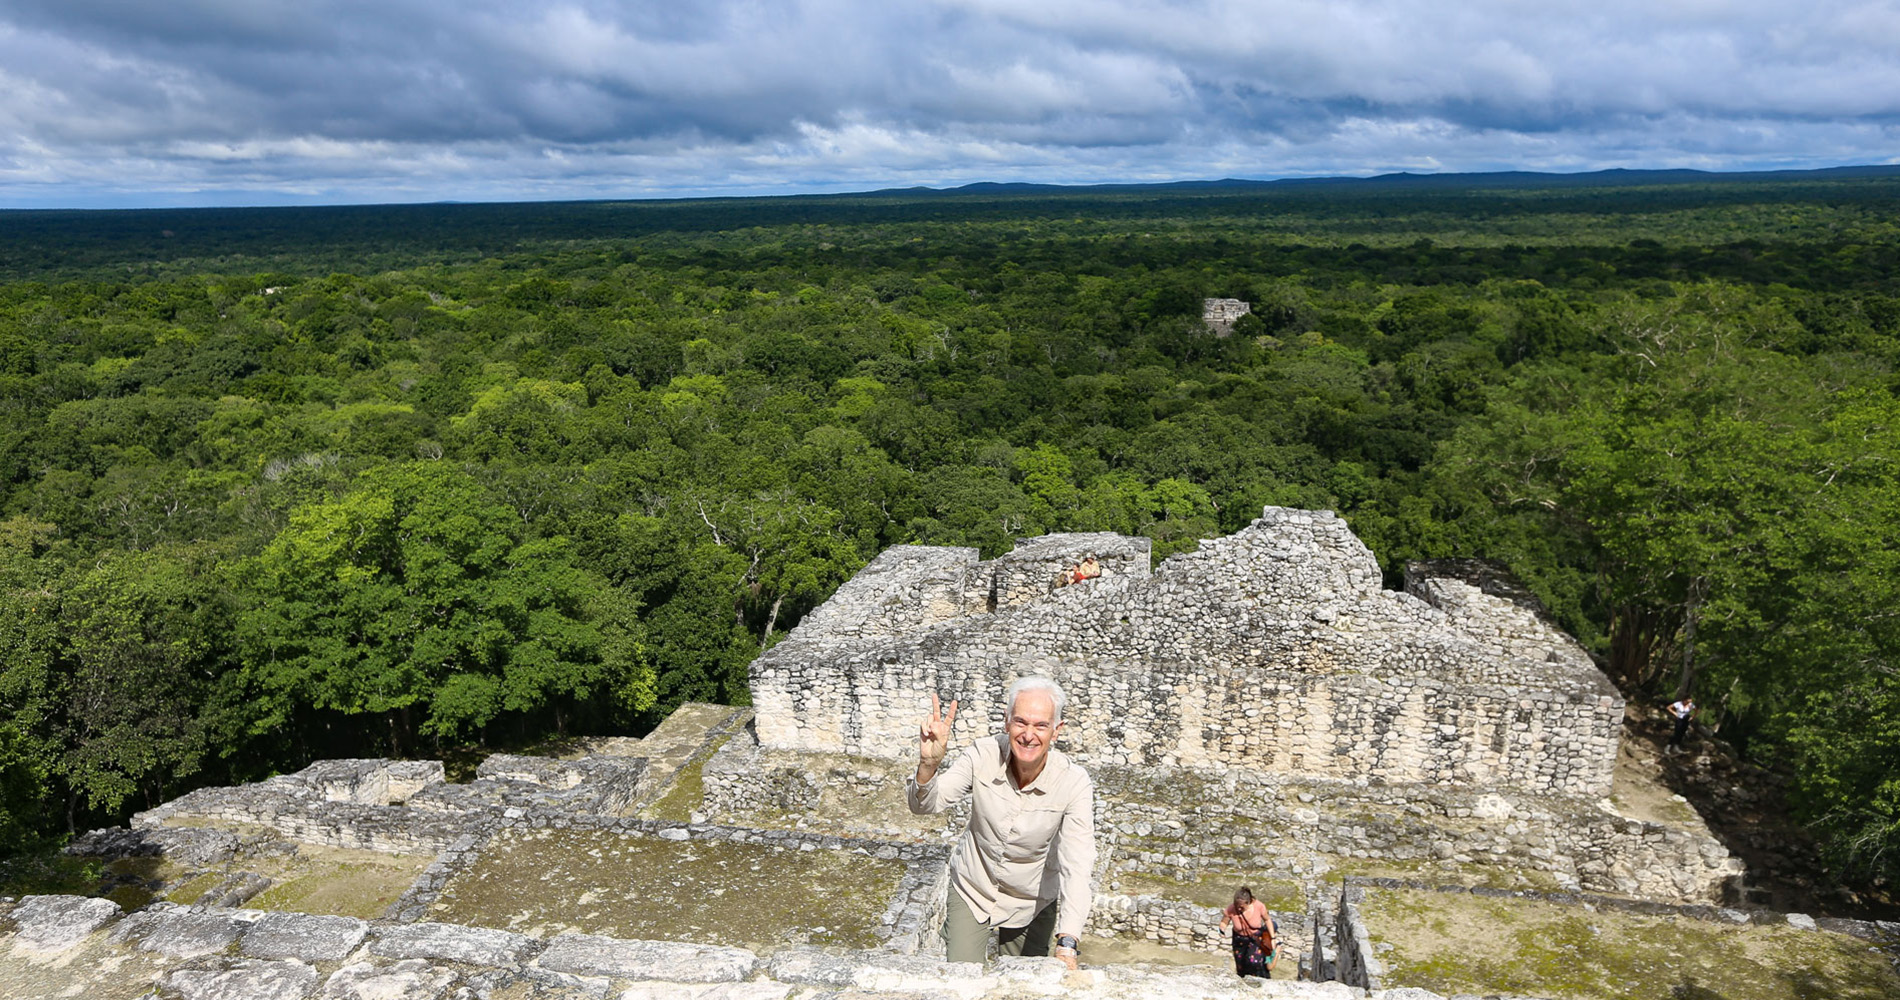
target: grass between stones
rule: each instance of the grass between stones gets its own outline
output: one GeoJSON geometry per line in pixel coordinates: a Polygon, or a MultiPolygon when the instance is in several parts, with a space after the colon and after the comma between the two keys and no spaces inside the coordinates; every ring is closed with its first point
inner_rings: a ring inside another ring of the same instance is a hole
{"type": "Polygon", "coordinates": [[[700,808],[704,798],[703,769],[707,760],[731,739],[730,733],[715,742],[696,760],[676,772],[666,792],[642,813],[642,818],[683,822],[689,821],[691,813],[700,808]]]}
{"type": "Polygon", "coordinates": [[[1500,899],[1410,890],[1369,890],[1363,916],[1386,972],[1386,987],[1418,987],[1441,993],[1527,994],[1562,1000],[1880,1000],[1900,996],[1900,976],[1884,954],[1858,938],[1786,926],[1735,925],[1680,917],[1653,917],[1521,899],[1500,899]]]}
{"type": "Polygon", "coordinates": [[[378,919],[433,860],[431,856],[391,854],[300,843],[292,853],[240,857],[220,868],[201,872],[170,886],[161,893],[170,902],[189,905],[236,873],[251,872],[272,880],[268,889],[242,904],[249,908],[378,919]]]}
{"type": "Polygon", "coordinates": [[[400,897],[433,860],[431,856],[386,854],[378,852],[300,845],[296,855],[268,865],[249,864],[242,866],[272,879],[272,886],[245,904],[251,908],[376,919],[383,916],[388,906],[400,897]]]}
{"type": "Polygon", "coordinates": [[[904,866],[845,850],[808,850],[718,841],[665,841],[643,836],[567,830],[538,830],[498,835],[469,870],[451,879],[428,919],[505,929],[545,938],[569,930],[627,938],[683,940],[740,946],[766,953],[794,943],[867,949],[878,942],[873,932],[904,874],[904,866]]]}

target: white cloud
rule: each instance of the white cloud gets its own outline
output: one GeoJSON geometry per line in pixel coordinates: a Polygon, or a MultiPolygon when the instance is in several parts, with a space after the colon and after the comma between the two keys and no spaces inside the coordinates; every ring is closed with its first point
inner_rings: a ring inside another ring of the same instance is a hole
{"type": "Polygon", "coordinates": [[[14,0],[0,11],[0,204],[185,197],[190,193],[300,191],[333,200],[614,196],[632,193],[721,193],[1001,180],[1068,182],[1420,170],[1688,165],[1733,168],[1886,161],[1900,126],[1900,10],[1884,0],[1777,2],[1430,0],[929,0],[904,5],[851,0],[458,0],[14,0]]]}

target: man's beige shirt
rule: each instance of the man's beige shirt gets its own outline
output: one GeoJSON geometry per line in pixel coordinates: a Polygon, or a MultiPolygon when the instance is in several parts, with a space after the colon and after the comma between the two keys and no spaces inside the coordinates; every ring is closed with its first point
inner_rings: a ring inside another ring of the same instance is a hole
{"type": "Polygon", "coordinates": [[[973,743],[926,785],[918,786],[913,775],[907,783],[907,802],[913,814],[937,813],[971,795],[973,802],[970,822],[953,856],[953,885],[979,922],[996,927],[1024,927],[1048,902],[1060,902],[1057,933],[1080,936],[1092,903],[1090,881],[1096,855],[1093,833],[1093,787],[1088,772],[1051,747],[1044,768],[1034,781],[1019,790],[1009,775],[1007,736],[1001,734],[973,743]]]}

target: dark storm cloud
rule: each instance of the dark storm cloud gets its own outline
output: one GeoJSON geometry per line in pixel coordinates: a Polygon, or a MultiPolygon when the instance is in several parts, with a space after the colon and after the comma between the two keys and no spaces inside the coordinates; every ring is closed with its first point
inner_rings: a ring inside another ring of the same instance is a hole
{"type": "Polygon", "coordinates": [[[0,204],[235,190],[327,199],[580,196],[1030,179],[1064,181],[1436,169],[1811,165],[1888,160],[1900,127],[1900,12],[1889,2],[1568,2],[1369,0],[1134,2],[1130,0],[943,0],[900,4],[850,0],[639,2],[502,0],[12,0],[0,8],[0,204]]]}

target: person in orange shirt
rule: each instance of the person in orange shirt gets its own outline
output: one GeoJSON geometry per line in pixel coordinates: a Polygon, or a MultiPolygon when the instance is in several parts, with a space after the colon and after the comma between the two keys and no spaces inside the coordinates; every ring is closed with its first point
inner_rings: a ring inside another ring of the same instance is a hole
{"type": "Polygon", "coordinates": [[[1237,975],[1269,978],[1276,950],[1277,926],[1266,907],[1254,898],[1249,887],[1243,885],[1236,892],[1231,905],[1223,911],[1220,925],[1224,929],[1232,925],[1232,945],[1237,975]]]}

